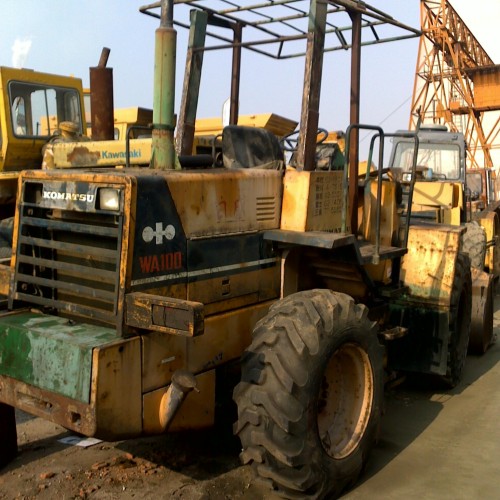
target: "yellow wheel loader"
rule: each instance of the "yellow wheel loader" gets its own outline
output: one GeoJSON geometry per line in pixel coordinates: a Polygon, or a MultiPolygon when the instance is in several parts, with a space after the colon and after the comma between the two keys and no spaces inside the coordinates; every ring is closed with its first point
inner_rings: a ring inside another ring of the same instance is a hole
{"type": "Polygon", "coordinates": [[[12,240],[12,229],[18,174],[21,169],[40,167],[42,162],[42,149],[49,139],[58,132],[58,125],[62,122],[70,122],[74,125],[76,134],[86,134],[86,128],[83,118],[83,93],[81,80],[74,78],[38,72],[27,69],[0,67],[0,261],[8,260],[11,254],[12,240]]]}
{"type": "MultiPolygon", "coordinates": [[[[483,354],[493,342],[493,305],[494,287],[499,275],[500,257],[500,207],[500,202],[496,201],[496,195],[493,172],[488,169],[467,170],[466,165],[466,142],[462,133],[448,131],[446,126],[432,125],[421,125],[418,131],[418,139],[416,176],[412,202],[412,218],[421,223],[439,223],[465,227],[466,231],[461,238],[462,251],[469,256],[473,281],[472,290],[472,323],[469,350],[476,354],[483,354]]],[[[406,138],[400,137],[394,139],[393,149],[389,163],[392,171],[396,173],[404,189],[408,187],[415,150],[414,143],[406,138]]]]}
{"type": "MultiPolygon", "coordinates": [[[[355,119],[346,134],[346,164],[317,168],[319,101],[324,53],[345,47],[345,32],[335,31],[332,16],[347,14],[352,22],[353,65],[352,96],[358,94],[362,28],[377,32],[380,24],[413,36],[419,33],[364,3],[311,0],[304,11],[297,11],[295,2],[244,2],[236,8],[216,11],[188,2],[167,1],[140,9],[158,18],[151,167],[108,168],[96,166],[89,155],[79,168],[22,171],[18,185],[11,265],[0,272],[1,291],[9,298],[0,317],[0,462],[5,465],[17,452],[14,407],[39,416],[82,434],[110,440],[212,426],[215,416],[216,390],[224,369],[241,366],[241,377],[233,392],[236,409],[234,429],[242,444],[241,458],[270,489],[287,498],[334,498],[356,481],[376,440],[382,411],[384,383],[397,372],[432,374],[452,386],[460,382],[466,356],[471,318],[471,279],[469,258],[460,250],[462,226],[410,225],[411,210],[401,217],[399,182],[384,175],[384,133],[380,128],[357,125],[355,119]],[[286,166],[281,142],[267,129],[238,125],[239,66],[242,48],[267,53],[266,46],[278,47],[274,58],[288,57],[283,44],[305,40],[305,65],[302,110],[293,166],[286,166]],[[203,52],[211,48],[204,40],[209,28],[230,31],[216,41],[233,50],[231,111],[222,138],[222,169],[185,155],[192,147],[203,52]],[[175,14],[185,6],[190,7],[190,40],[181,108],[175,122],[174,105],[176,37],[175,14]],[[365,130],[374,136],[372,151],[378,151],[378,171],[358,175],[358,137],[365,130]],[[249,26],[261,37],[252,43],[240,34],[249,26]],[[248,10],[265,16],[253,23],[244,15],[248,10]],[[302,23],[302,29],[287,35],[291,20],[302,23]]],[[[89,152],[100,146],[92,141],[79,144],[89,152]]],[[[357,117],[359,100],[353,100],[353,118],[357,117]]],[[[416,175],[416,160],[411,167],[412,180],[416,175]]]]}

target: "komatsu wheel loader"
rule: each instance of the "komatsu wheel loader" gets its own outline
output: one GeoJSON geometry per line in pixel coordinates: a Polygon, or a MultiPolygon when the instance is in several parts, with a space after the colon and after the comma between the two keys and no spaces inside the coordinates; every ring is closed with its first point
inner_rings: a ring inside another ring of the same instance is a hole
{"type": "MultiPolygon", "coordinates": [[[[275,31],[239,17],[245,8],[211,10],[200,2],[161,2],[156,41],[151,167],[99,168],[91,164],[22,172],[18,186],[11,266],[0,270],[1,291],[8,299],[0,318],[0,463],[6,463],[17,454],[15,408],[37,415],[79,433],[111,440],[213,425],[219,372],[231,364],[241,365],[241,377],[233,392],[237,413],[234,430],[242,442],[241,458],[270,489],[287,498],[333,498],[356,481],[376,440],[382,411],[384,383],[397,372],[432,374],[452,386],[460,382],[466,356],[471,318],[471,266],[460,246],[461,226],[409,225],[410,216],[400,216],[398,182],[384,178],[383,131],[377,127],[362,127],[354,119],[346,135],[346,165],[316,168],[321,75],[334,15],[348,15],[352,21],[353,61],[359,63],[362,26],[375,31],[380,24],[418,34],[363,2],[310,0],[302,13],[294,2],[282,2],[279,8],[291,8],[272,20],[287,30],[292,16],[306,23],[302,35],[276,37],[278,45],[301,38],[306,41],[302,109],[294,166],[286,166],[281,142],[268,130],[237,125],[238,84],[233,89],[230,123],[222,133],[222,169],[185,156],[191,148],[206,26],[228,28],[234,34],[232,81],[238,83],[243,27],[250,24],[265,37],[275,37],[275,31]],[[175,126],[174,108],[176,36],[174,10],[192,7],[190,39],[182,105],[175,126]],[[379,152],[377,171],[358,176],[357,139],[364,129],[372,133],[379,152]]],[[[359,89],[359,64],[354,64],[352,94],[359,89]]],[[[260,4],[268,23],[272,1],[260,4]]],[[[98,151],[98,143],[81,143],[86,152],[98,151]]],[[[246,2],[246,10],[259,11],[255,3],[246,2]]],[[[252,48],[262,53],[264,43],[258,42],[252,48]]],[[[337,32],[334,42],[345,36],[337,32]]]]}

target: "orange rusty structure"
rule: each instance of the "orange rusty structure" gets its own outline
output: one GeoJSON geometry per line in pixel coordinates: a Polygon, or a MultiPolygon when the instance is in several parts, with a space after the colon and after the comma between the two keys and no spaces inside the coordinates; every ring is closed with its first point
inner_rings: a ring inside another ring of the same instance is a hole
{"type": "Polygon", "coordinates": [[[423,123],[446,124],[451,131],[463,132],[468,146],[467,168],[490,168],[494,166],[492,151],[500,147],[500,65],[496,65],[460,17],[447,0],[421,0],[420,9],[422,31],[417,62],[409,129],[415,129],[420,120],[423,123]]]}

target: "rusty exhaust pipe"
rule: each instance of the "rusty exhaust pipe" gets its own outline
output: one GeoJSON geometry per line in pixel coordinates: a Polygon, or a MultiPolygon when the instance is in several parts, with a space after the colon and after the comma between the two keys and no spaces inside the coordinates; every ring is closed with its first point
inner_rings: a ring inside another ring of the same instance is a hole
{"type": "Polygon", "coordinates": [[[90,96],[91,106],[91,120],[92,138],[95,140],[114,140],[114,106],[113,83],[113,69],[106,67],[110,52],[109,48],[103,47],[98,66],[90,68],[90,86],[91,92],[90,96]]]}
{"type": "Polygon", "coordinates": [[[167,431],[176,414],[188,393],[194,390],[198,391],[195,377],[192,373],[185,370],[178,370],[173,373],[171,383],[166,392],[163,396],[160,403],[159,414],[160,424],[163,432],[167,431]]]}

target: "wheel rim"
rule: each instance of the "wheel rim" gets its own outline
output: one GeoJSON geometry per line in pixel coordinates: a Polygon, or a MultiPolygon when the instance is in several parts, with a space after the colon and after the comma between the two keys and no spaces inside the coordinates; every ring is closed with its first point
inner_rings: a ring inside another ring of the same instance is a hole
{"type": "Polygon", "coordinates": [[[342,459],[354,451],[364,435],[371,413],[374,398],[373,373],[368,354],[360,346],[353,344],[343,344],[330,359],[325,371],[318,399],[318,408],[317,419],[319,436],[323,447],[327,454],[335,459],[342,459]]]}

